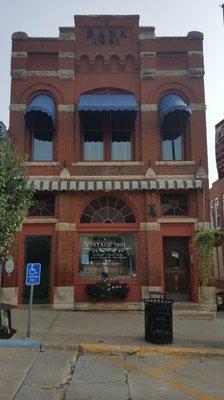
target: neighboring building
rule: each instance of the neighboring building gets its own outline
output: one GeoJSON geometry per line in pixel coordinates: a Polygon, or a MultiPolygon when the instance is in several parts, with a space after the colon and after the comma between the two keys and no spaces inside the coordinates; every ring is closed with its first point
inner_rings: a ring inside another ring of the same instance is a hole
{"type": "MultiPolygon", "coordinates": [[[[216,125],[216,137],[215,141],[216,147],[216,161],[218,173],[218,180],[213,183],[210,192],[210,200],[211,222],[213,229],[219,229],[224,228],[224,119],[216,125]]],[[[216,285],[216,289],[224,289],[224,246],[220,246],[215,248],[214,253],[214,269],[216,285]]]]}
{"type": "Polygon", "coordinates": [[[8,134],[8,132],[5,125],[1,120],[0,122],[0,136],[4,138],[6,138],[8,134]]]}
{"type": "MultiPolygon", "coordinates": [[[[28,302],[29,292],[24,283],[27,262],[40,262],[42,266],[41,285],[34,288],[35,303],[49,303],[58,308],[93,309],[85,291],[86,283],[98,281],[108,271],[109,278],[127,282],[131,290],[123,303],[114,302],[114,308],[140,308],[142,299],[149,296],[149,291],[165,290],[173,299],[198,302],[198,293],[195,249],[192,240],[199,229],[209,224],[207,161],[204,89],[203,36],[201,32],[189,32],[186,37],[156,37],[153,27],[139,27],[139,17],[135,15],[75,16],[75,27],[62,27],[58,38],[33,38],[22,32],[12,34],[12,84],[10,114],[10,132],[18,151],[28,155],[28,173],[36,188],[35,201],[17,239],[14,255],[16,269],[10,276],[4,274],[2,295],[17,303],[28,302]]],[[[113,308],[113,304],[105,303],[105,307],[113,308]]]]}

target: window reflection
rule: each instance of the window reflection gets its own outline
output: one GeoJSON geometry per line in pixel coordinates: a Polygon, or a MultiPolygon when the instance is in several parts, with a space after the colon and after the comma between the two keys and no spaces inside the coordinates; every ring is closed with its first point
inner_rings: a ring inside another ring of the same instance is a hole
{"type": "Polygon", "coordinates": [[[101,279],[106,277],[110,279],[116,279],[136,276],[135,257],[135,233],[84,233],[80,235],[80,267],[79,272],[81,277],[86,279],[93,278],[101,279]]]}

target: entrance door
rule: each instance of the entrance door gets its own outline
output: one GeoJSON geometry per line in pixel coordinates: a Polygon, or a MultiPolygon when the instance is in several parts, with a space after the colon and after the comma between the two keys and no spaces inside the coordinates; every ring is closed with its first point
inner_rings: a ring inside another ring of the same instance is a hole
{"type": "Polygon", "coordinates": [[[26,269],[27,263],[41,263],[41,278],[40,285],[34,286],[34,295],[33,300],[34,304],[49,304],[50,275],[51,251],[51,236],[25,236],[25,259],[24,280],[24,284],[23,303],[27,304],[29,301],[30,291],[30,287],[25,285],[26,269]]]}
{"type": "Polygon", "coordinates": [[[188,238],[178,238],[168,237],[164,239],[164,259],[165,281],[165,290],[173,300],[181,301],[185,301],[189,300],[189,261],[188,242],[188,238]]]}

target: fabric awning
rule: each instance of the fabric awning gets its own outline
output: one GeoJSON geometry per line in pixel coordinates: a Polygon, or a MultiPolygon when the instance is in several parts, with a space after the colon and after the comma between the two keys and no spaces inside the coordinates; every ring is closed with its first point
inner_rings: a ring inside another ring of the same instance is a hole
{"type": "Polygon", "coordinates": [[[31,102],[27,107],[24,113],[25,119],[28,126],[30,125],[32,119],[38,120],[36,119],[39,118],[40,120],[44,120],[51,124],[54,128],[55,124],[55,117],[56,115],[55,104],[53,100],[50,96],[43,94],[37,96],[33,98],[31,102]]]}
{"type": "Polygon", "coordinates": [[[163,98],[160,103],[159,111],[160,115],[160,125],[162,125],[166,116],[170,113],[177,111],[182,111],[186,113],[189,118],[191,115],[191,111],[189,107],[179,95],[175,94],[168,94],[163,97],[163,98]]]}
{"type": "Polygon", "coordinates": [[[130,191],[139,190],[141,191],[144,190],[148,191],[153,190],[172,190],[180,189],[184,190],[199,189],[203,188],[201,179],[193,179],[157,180],[147,181],[149,180],[143,180],[137,181],[131,180],[127,181],[113,180],[96,180],[87,181],[54,180],[46,180],[36,179],[34,180],[30,179],[30,185],[34,187],[36,190],[43,191],[111,191],[122,191],[126,190],[130,191]]]}
{"type": "Polygon", "coordinates": [[[91,94],[81,95],[78,105],[78,111],[136,111],[136,112],[140,109],[133,94],[111,94],[101,94],[97,95],[95,94],[91,94]]]}

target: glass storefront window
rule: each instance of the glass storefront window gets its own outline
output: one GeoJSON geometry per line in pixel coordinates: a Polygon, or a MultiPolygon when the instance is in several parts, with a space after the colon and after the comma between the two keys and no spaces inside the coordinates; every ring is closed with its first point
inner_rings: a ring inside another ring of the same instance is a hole
{"type": "Polygon", "coordinates": [[[136,277],[135,235],[134,233],[82,233],[80,236],[80,267],[79,272],[81,278],[86,279],[94,278],[101,279],[117,279],[131,277],[136,277]]]}

